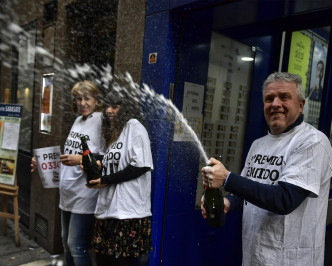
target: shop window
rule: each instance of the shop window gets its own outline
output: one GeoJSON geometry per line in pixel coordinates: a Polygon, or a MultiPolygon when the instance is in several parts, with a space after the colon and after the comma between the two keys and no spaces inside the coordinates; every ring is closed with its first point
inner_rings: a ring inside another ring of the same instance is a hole
{"type": "Polygon", "coordinates": [[[210,142],[204,142],[205,150],[213,151],[208,157],[220,157],[225,163],[226,167],[232,169],[236,172],[240,172],[241,168],[243,144],[245,128],[248,91],[251,85],[251,74],[253,65],[252,61],[243,61],[243,57],[254,58],[254,53],[253,48],[216,33],[212,34],[208,74],[208,81],[204,107],[205,105],[205,112],[203,126],[203,137],[204,139],[206,129],[205,124],[214,125],[209,127],[210,142]],[[213,147],[218,147],[218,149],[210,149],[213,147]],[[220,141],[222,141],[223,145],[221,148],[220,141]],[[231,160],[226,159],[231,156],[231,160]]]}
{"type": "Polygon", "coordinates": [[[31,148],[33,112],[33,99],[34,77],[36,34],[36,25],[34,23],[22,28],[25,29],[18,34],[17,64],[17,68],[14,68],[14,79],[13,88],[8,90],[8,94],[13,94],[10,98],[12,103],[22,104],[23,106],[22,118],[20,128],[19,149],[31,153],[31,148]]]}

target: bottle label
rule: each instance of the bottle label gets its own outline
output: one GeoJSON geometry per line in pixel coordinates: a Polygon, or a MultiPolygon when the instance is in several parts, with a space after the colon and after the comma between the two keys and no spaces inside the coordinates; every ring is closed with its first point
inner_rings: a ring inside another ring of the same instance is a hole
{"type": "Polygon", "coordinates": [[[89,150],[85,150],[87,151],[83,151],[83,156],[90,154],[92,152],[89,150]]]}

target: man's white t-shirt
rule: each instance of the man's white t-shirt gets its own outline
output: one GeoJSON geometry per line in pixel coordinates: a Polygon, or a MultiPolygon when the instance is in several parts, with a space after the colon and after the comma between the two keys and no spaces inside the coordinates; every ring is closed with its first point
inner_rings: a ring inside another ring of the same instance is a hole
{"type": "Polygon", "coordinates": [[[258,207],[248,202],[244,202],[243,219],[243,265],[269,265],[282,266],[289,265],[293,266],[302,265],[319,266],[324,264],[325,231],[328,200],[330,185],[330,179],[332,175],[332,151],[330,142],[324,134],[307,123],[303,122],[289,132],[278,135],[269,134],[255,141],[252,145],[248,154],[244,168],[241,174],[257,182],[272,185],[282,181],[292,184],[310,191],[310,195],[291,213],[287,215],[278,215],[258,207]]]}
{"type": "MultiPolygon", "coordinates": [[[[95,217],[99,219],[113,218],[120,219],[142,218],[151,216],[151,170],[137,178],[126,182],[124,182],[114,185],[108,185],[107,187],[100,189],[98,200],[95,213],[95,217]]],[[[136,167],[149,167],[153,170],[153,163],[149,137],[147,132],[143,125],[136,119],[130,119],[125,126],[116,142],[110,145],[105,153],[103,160],[103,165],[106,169],[106,176],[122,170],[130,164],[136,167]]]]}
{"type": "MultiPolygon", "coordinates": [[[[59,206],[62,210],[80,214],[90,214],[94,213],[98,195],[98,189],[90,189],[86,187],[86,178],[81,169],[80,165],[72,166],[61,165],[60,190],[60,201],[59,206]]],[[[64,154],[75,154],[82,153],[82,149],[80,137],[82,136],[86,136],[88,146],[92,153],[98,153],[103,147],[104,143],[101,133],[102,113],[95,112],[84,121],[81,115],[76,119],[65,142],[64,149],[64,154]]]]}

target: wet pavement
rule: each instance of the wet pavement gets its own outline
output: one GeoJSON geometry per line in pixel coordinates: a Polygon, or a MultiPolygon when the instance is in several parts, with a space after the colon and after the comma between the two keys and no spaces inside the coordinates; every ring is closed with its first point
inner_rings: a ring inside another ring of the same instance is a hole
{"type": "Polygon", "coordinates": [[[14,222],[10,219],[7,219],[7,234],[5,237],[3,234],[3,224],[4,218],[0,216],[0,266],[46,266],[53,265],[60,266],[64,265],[63,258],[63,254],[56,255],[52,255],[40,246],[26,234],[20,229],[20,245],[18,248],[15,244],[14,222]]]}

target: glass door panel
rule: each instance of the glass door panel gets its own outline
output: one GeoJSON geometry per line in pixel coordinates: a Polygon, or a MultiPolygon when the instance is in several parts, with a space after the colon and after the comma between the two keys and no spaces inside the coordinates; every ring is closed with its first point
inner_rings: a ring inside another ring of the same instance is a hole
{"type": "Polygon", "coordinates": [[[249,91],[251,86],[251,80],[254,56],[253,48],[216,33],[212,33],[210,57],[208,72],[208,78],[205,101],[203,131],[202,138],[205,149],[210,157],[220,157],[227,168],[232,169],[237,172],[241,172],[241,168],[244,134],[245,136],[246,114],[249,91]]]}
{"type": "MultiPolygon", "coordinates": [[[[207,82],[205,96],[203,117],[202,142],[208,157],[213,157],[221,160],[227,169],[231,169],[237,173],[241,173],[244,141],[246,130],[247,109],[249,92],[251,88],[251,79],[255,52],[253,47],[241,43],[217,33],[213,31],[211,39],[207,82]]],[[[202,193],[202,184],[201,175],[199,174],[197,187],[196,206],[200,206],[200,196],[202,193]]]]}

